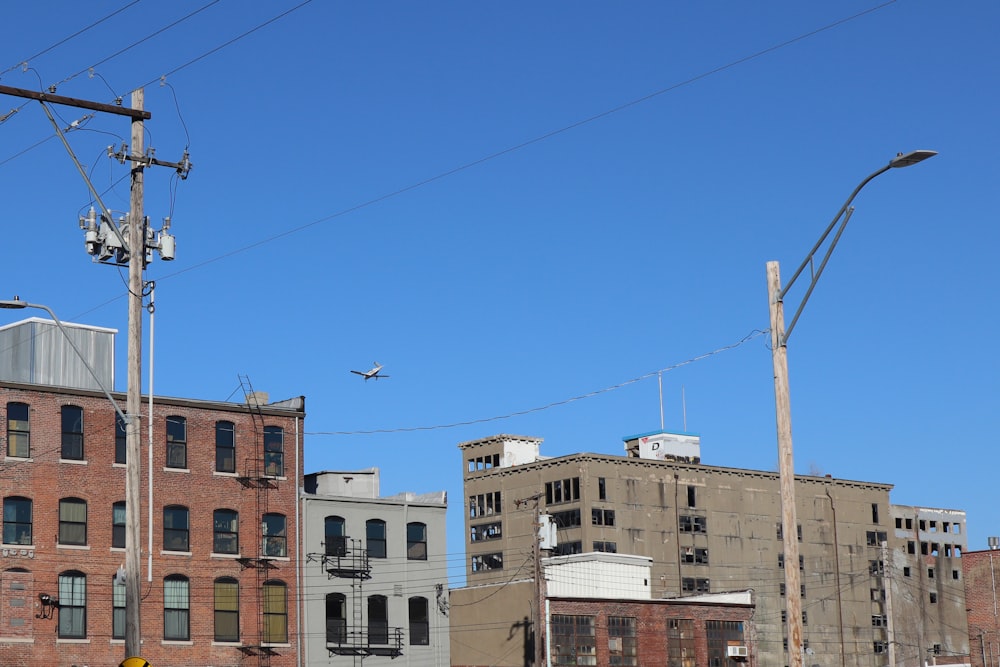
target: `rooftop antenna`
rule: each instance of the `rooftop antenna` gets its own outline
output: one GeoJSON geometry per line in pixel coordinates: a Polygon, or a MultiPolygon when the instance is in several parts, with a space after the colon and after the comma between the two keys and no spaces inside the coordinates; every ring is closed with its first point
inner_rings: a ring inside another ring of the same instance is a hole
{"type": "Polygon", "coordinates": [[[663,393],[662,382],[662,372],[658,372],[659,397],[660,409],[660,419],[661,431],[665,430],[664,421],[663,393]]]}
{"type": "Polygon", "coordinates": [[[685,388],[682,384],[682,402],[683,424],[683,429],[685,433],[688,433],[686,414],[686,405],[685,388]]]}

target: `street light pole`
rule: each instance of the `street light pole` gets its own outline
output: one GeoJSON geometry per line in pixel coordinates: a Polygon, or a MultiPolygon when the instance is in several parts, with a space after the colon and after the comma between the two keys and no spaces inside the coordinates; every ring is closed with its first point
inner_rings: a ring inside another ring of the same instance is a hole
{"type": "Polygon", "coordinates": [[[863,187],[876,177],[890,169],[910,166],[938,154],[934,151],[920,150],[904,154],[900,153],[886,165],[869,175],[856,187],[787,284],[782,288],[778,261],[768,261],[766,267],[769,307],[779,463],[779,477],[782,517],[784,568],[789,667],[803,667],[801,607],[798,536],[795,497],[790,398],[787,358],[787,341],[853,212],[851,203],[863,187]],[[811,276],[810,283],[786,331],[784,321],[784,299],[788,291],[807,266],[812,266],[814,257],[839,221],[839,226],[819,266],[811,276]]]}

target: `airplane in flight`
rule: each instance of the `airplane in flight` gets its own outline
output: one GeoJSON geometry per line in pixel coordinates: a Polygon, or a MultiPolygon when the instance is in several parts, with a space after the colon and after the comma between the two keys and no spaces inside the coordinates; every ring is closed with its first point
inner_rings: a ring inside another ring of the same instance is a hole
{"type": "Polygon", "coordinates": [[[391,377],[389,376],[380,374],[381,370],[384,367],[376,361],[373,368],[364,372],[356,370],[352,370],[349,372],[362,376],[366,382],[369,379],[374,379],[376,380],[391,377]]]}

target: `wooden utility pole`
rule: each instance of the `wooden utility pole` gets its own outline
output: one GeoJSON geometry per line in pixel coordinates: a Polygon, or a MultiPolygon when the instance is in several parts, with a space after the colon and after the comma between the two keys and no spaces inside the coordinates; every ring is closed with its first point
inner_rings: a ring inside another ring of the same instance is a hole
{"type": "Polygon", "coordinates": [[[881,553],[883,581],[885,590],[886,600],[885,610],[886,612],[887,646],[889,663],[889,667],[896,667],[896,661],[895,656],[894,625],[892,603],[892,579],[889,558],[888,543],[884,540],[881,544],[881,553]]]}
{"type": "MultiPolygon", "coordinates": [[[[129,253],[128,338],[127,364],[126,483],[126,540],[125,597],[126,624],[125,631],[125,658],[141,655],[141,635],[139,586],[141,565],[140,528],[140,470],[141,352],[143,283],[142,275],[145,257],[144,208],[143,198],[144,176],[143,148],[144,144],[144,124],[142,115],[132,117],[130,150],[133,157],[131,164],[131,186],[128,237],[129,253]]],[[[144,104],[144,91],[140,88],[132,93],[132,109],[142,111],[144,104]]]]}
{"type": "Polygon", "coordinates": [[[778,261],[771,261],[766,264],[769,301],[779,461],[779,476],[782,518],[785,588],[789,667],[802,667],[802,628],[798,536],[795,501],[794,474],[788,374],[783,305],[781,296],[780,270],[778,261]]]}

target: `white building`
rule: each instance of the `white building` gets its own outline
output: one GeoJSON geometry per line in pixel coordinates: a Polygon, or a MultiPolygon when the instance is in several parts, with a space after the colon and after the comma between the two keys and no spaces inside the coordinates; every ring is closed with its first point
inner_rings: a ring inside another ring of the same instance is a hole
{"type": "Polygon", "coordinates": [[[406,493],[379,498],[379,472],[377,468],[351,472],[325,471],[306,475],[302,506],[303,535],[304,665],[354,665],[363,660],[366,667],[391,664],[395,667],[447,667],[450,663],[445,523],[447,502],[445,491],[423,494],[406,493]]]}

